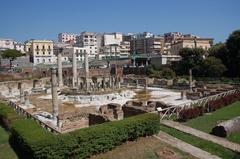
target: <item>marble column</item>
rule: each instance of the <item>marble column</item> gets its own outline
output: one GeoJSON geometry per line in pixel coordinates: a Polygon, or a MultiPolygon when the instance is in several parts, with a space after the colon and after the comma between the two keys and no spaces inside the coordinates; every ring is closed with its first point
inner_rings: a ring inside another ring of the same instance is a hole
{"type": "Polygon", "coordinates": [[[12,96],[13,95],[12,92],[12,87],[10,86],[8,86],[9,95],[12,96]]]}
{"type": "Polygon", "coordinates": [[[62,58],[61,53],[58,53],[57,58],[58,72],[58,86],[61,87],[63,86],[63,82],[62,69],[62,58]]]}
{"type": "Polygon", "coordinates": [[[85,53],[85,60],[84,58],[85,62],[85,71],[86,85],[86,89],[88,92],[89,88],[89,64],[88,57],[88,53],[85,53]]]}
{"type": "Polygon", "coordinates": [[[19,84],[20,98],[20,104],[24,104],[24,94],[23,85],[24,84],[20,83],[19,84]]]}
{"type": "Polygon", "coordinates": [[[189,69],[189,82],[190,92],[192,92],[192,69],[189,69]]]}
{"type": "Polygon", "coordinates": [[[73,72],[72,81],[72,86],[73,88],[76,87],[77,77],[77,62],[76,55],[74,52],[72,55],[72,74],[73,72]]]}
{"type": "Polygon", "coordinates": [[[24,104],[25,106],[29,106],[30,104],[29,97],[29,93],[26,91],[24,91],[24,104]]]}
{"type": "Polygon", "coordinates": [[[148,86],[148,77],[146,77],[145,80],[145,90],[147,90],[148,86]]]}
{"type": "Polygon", "coordinates": [[[57,87],[57,83],[56,72],[56,68],[51,68],[51,79],[52,95],[52,101],[53,115],[53,119],[56,120],[57,120],[58,112],[59,111],[58,108],[58,100],[57,87]]]}
{"type": "Polygon", "coordinates": [[[137,78],[136,80],[136,88],[140,87],[139,86],[139,82],[137,78]]]}

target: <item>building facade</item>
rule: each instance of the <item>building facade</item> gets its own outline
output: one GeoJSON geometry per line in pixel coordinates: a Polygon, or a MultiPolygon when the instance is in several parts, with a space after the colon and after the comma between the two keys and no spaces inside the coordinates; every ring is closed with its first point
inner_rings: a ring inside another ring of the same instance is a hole
{"type": "Polygon", "coordinates": [[[179,32],[167,32],[169,33],[164,33],[164,38],[165,42],[170,43],[172,43],[178,39],[182,38],[183,36],[183,34],[179,32]]]}
{"type": "Polygon", "coordinates": [[[79,34],[67,33],[59,33],[58,36],[58,42],[63,43],[68,43],[75,44],[76,42],[76,38],[78,35],[79,34]]]}
{"type": "Polygon", "coordinates": [[[27,42],[26,43],[26,52],[30,53],[30,60],[34,65],[41,64],[55,64],[56,62],[56,57],[53,52],[53,41],[49,40],[31,40],[27,42]]]}
{"type": "Polygon", "coordinates": [[[164,38],[160,36],[152,36],[154,37],[140,38],[136,38],[132,40],[131,41],[131,53],[134,54],[152,54],[152,53],[156,54],[160,54],[164,52],[164,38]]]}
{"type": "Polygon", "coordinates": [[[102,35],[100,33],[90,32],[83,32],[78,36],[76,38],[76,46],[81,47],[89,47],[90,55],[97,55],[100,51],[102,44],[102,35]]]}
{"type": "Polygon", "coordinates": [[[121,33],[117,33],[118,32],[114,33],[105,33],[103,36],[103,44],[104,46],[109,45],[115,44],[120,45],[123,40],[123,34],[121,33]]]}
{"type": "Polygon", "coordinates": [[[88,47],[67,47],[65,48],[64,48],[61,54],[62,56],[62,61],[65,62],[70,62],[72,61],[72,57],[73,53],[77,55],[76,56],[77,61],[85,62],[84,61],[86,52],[89,56],[89,58],[95,58],[95,56],[94,55],[90,55],[90,48],[88,47]]]}
{"type": "Polygon", "coordinates": [[[176,42],[171,45],[171,47],[170,51],[172,55],[178,55],[180,50],[183,48],[201,48],[206,51],[208,51],[211,47],[213,44],[213,39],[209,38],[182,38],[180,41],[180,39],[176,42]]]}

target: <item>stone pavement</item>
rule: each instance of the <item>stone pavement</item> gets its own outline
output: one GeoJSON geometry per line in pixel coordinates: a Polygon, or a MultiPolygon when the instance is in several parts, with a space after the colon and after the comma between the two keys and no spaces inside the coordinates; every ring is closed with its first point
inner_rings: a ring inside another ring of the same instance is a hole
{"type": "Polygon", "coordinates": [[[154,137],[177,148],[194,156],[201,159],[220,159],[220,157],[210,154],[210,153],[203,150],[199,148],[189,144],[170,135],[164,132],[160,131],[157,135],[154,135],[154,137]]]}
{"type": "Polygon", "coordinates": [[[240,145],[229,141],[224,138],[218,137],[201,131],[181,124],[180,123],[168,120],[162,120],[161,123],[167,126],[174,128],[178,130],[195,136],[203,139],[206,140],[213,142],[231,150],[238,152],[240,152],[240,145]]]}

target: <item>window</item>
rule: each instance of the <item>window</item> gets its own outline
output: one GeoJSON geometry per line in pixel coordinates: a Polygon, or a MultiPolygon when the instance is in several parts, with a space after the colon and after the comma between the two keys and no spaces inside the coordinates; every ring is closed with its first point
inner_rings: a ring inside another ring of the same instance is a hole
{"type": "Polygon", "coordinates": [[[37,59],[37,63],[39,63],[39,59],[37,59]]]}
{"type": "Polygon", "coordinates": [[[51,59],[48,59],[49,62],[51,62],[51,59]]]}
{"type": "Polygon", "coordinates": [[[39,46],[37,44],[36,48],[39,49],[39,46]]]}
{"type": "Polygon", "coordinates": [[[42,62],[45,63],[45,59],[43,59],[42,62]]]}
{"type": "Polygon", "coordinates": [[[48,45],[48,49],[51,49],[50,45],[49,47],[48,45]]]}
{"type": "Polygon", "coordinates": [[[45,52],[43,52],[43,55],[45,55],[45,52]]]}
{"type": "Polygon", "coordinates": [[[40,52],[37,52],[37,56],[39,53],[40,52]]]}
{"type": "Polygon", "coordinates": [[[52,52],[49,52],[49,56],[51,53],[52,52]]]}
{"type": "Polygon", "coordinates": [[[43,44],[42,49],[45,49],[45,46],[43,44]]]}

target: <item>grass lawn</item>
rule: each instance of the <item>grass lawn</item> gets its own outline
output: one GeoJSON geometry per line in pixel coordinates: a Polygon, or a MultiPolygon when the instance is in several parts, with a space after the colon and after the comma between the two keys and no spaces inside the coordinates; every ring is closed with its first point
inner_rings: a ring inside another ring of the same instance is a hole
{"type": "MultiPolygon", "coordinates": [[[[217,123],[222,121],[231,119],[235,117],[240,116],[240,101],[239,101],[227,106],[210,113],[205,114],[196,118],[189,120],[183,124],[191,127],[205,132],[210,133],[213,127],[217,125],[217,123]]],[[[236,134],[232,134],[226,138],[234,142],[240,143],[240,133],[236,134]]]]}
{"type": "Polygon", "coordinates": [[[11,147],[8,142],[9,136],[9,135],[5,130],[5,129],[0,126],[0,159],[15,159],[19,158],[17,156],[11,147]]]}
{"type": "Polygon", "coordinates": [[[238,159],[240,158],[240,154],[237,153],[227,149],[221,146],[210,141],[204,140],[200,138],[194,136],[177,130],[173,128],[168,127],[163,125],[160,125],[160,130],[165,132],[179,139],[199,148],[217,156],[218,156],[224,159],[238,159]]]}
{"type": "Polygon", "coordinates": [[[157,139],[153,137],[141,137],[143,138],[139,138],[137,141],[129,142],[125,143],[119,146],[108,152],[93,156],[89,159],[139,159],[157,159],[161,158],[166,159],[174,158],[177,159],[181,158],[188,159],[194,159],[196,158],[187,153],[181,151],[165,143],[164,143],[157,139]]]}

